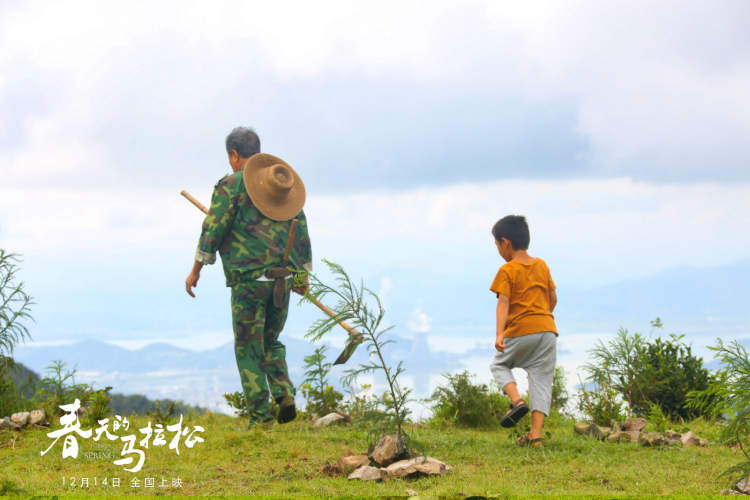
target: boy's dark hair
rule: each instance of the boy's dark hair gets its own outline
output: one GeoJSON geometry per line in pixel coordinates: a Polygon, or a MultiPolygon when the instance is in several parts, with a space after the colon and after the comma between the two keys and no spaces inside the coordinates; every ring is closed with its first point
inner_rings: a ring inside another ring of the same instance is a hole
{"type": "Polygon", "coordinates": [[[528,225],[524,216],[516,215],[509,215],[502,218],[496,222],[492,229],[492,234],[499,243],[503,237],[509,240],[515,250],[527,250],[530,242],[530,235],[528,225]]]}
{"type": "Polygon", "coordinates": [[[228,154],[234,149],[241,158],[248,158],[260,152],[260,141],[258,135],[252,129],[244,127],[235,127],[226,138],[226,150],[228,154]]]}

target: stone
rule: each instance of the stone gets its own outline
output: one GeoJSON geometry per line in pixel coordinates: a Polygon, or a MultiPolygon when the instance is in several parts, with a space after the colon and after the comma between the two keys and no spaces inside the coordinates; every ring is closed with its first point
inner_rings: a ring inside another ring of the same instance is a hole
{"type": "MultiPolygon", "coordinates": [[[[701,447],[705,447],[709,446],[709,442],[707,439],[703,438],[699,438],[699,446],[701,447]]],[[[748,494],[750,494],[749,492],[748,494]]]]}
{"type": "Polygon", "coordinates": [[[681,436],[681,434],[676,432],[672,430],[667,430],[665,433],[665,437],[669,440],[680,440],[681,436]]]}
{"type": "Polygon", "coordinates": [[[406,446],[403,438],[397,438],[396,434],[387,434],[380,438],[369,457],[371,459],[379,465],[385,467],[402,458],[404,458],[407,453],[406,446]]]}
{"type": "Polygon", "coordinates": [[[640,433],[636,431],[625,432],[627,431],[618,431],[610,434],[606,439],[610,442],[617,442],[615,443],[637,441],[640,433]]]}
{"type": "Polygon", "coordinates": [[[411,497],[418,496],[418,492],[414,490],[410,489],[406,489],[405,494],[406,492],[406,495],[411,497]]]}
{"type": "Polygon", "coordinates": [[[348,477],[349,480],[358,479],[365,481],[379,481],[383,479],[384,474],[382,470],[378,468],[367,465],[363,465],[351,473],[348,477]]]}
{"type": "Polygon", "coordinates": [[[586,434],[586,433],[589,428],[591,424],[583,423],[575,423],[574,428],[574,433],[582,435],[586,434]]]}
{"type": "Polygon", "coordinates": [[[725,490],[721,490],[720,495],[744,495],[744,494],[736,490],[724,489],[725,490]]]}
{"type": "Polygon", "coordinates": [[[393,463],[384,469],[385,474],[390,478],[399,478],[416,474],[433,475],[442,475],[451,470],[451,467],[440,461],[431,457],[418,457],[408,460],[403,460],[393,463]]]}
{"type": "Polygon", "coordinates": [[[12,418],[7,416],[0,419],[0,430],[5,429],[15,430],[17,431],[21,430],[23,426],[10,419],[12,418]]]}
{"type": "Polygon", "coordinates": [[[648,433],[641,433],[641,434],[638,440],[639,444],[643,446],[649,446],[653,447],[660,446],[667,444],[667,439],[661,434],[657,432],[650,432],[648,433]]]}
{"type": "Polygon", "coordinates": [[[647,423],[645,418],[633,418],[625,421],[621,424],[621,429],[625,431],[643,431],[647,423]]]}
{"type": "Polygon", "coordinates": [[[605,440],[612,433],[611,429],[607,427],[603,427],[592,424],[588,430],[588,434],[593,436],[600,440],[605,440]]]}
{"type": "Polygon", "coordinates": [[[680,440],[684,446],[700,446],[700,438],[693,433],[691,430],[681,435],[680,440]]]}
{"type": "Polygon", "coordinates": [[[738,482],[735,486],[736,490],[744,494],[749,495],[750,495],[750,476],[746,478],[739,481],[738,482]]]}
{"type": "Polygon", "coordinates": [[[314,424],[317,427],[324,426],[328,426],[333,424],[337,424],[346,422],[346,417],[343,416],[337,413],[330,413],[326,415],[317,419],[314,424]]]}
{"type": "Polygon", "coordinates": [[[369,465],[370,461],[369,457],[366,455],[352,455],[348,456],[345,456],[339,459],[335,466],[339,470],[341,474],[347,474],[365,465],[369,465]]]}
{"type": "Polygon", "coordinates": [[[30,412],[27,411],[14,413],[10,416],[11,421],[23,427],[28,423],[30,412]]]}
{"type": "Polygon", "coordinates": [[[29,419],[29,425],[43,425],[46,421],[46,415],[44,409],[35,409],[30,412],[29,419]]]}
{"type": "Polygon", "coordinates": [[[642,433],[639,431],[623,431],[624,433],[630,437],[631,442],[638,442],[642,433]]]}

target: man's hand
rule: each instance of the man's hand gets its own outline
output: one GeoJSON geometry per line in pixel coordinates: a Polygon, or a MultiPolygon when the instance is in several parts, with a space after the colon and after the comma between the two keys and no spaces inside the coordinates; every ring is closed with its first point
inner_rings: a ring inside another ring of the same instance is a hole
{"type": "Polygon", "coordinates": [[[497,335],[495,345],[496,350],[500,352],[500,353],[504,353],[506,345],[504,337],[501,333],[500,335],[497,335]]]}
{"type": "Polygon", "coordinates": [[[301,295],[305,295],[309,288],[308,276],[306,274],[304,277],[304,285],[299,287],[293,286],[292,289],[294,292],[301,295]]]}
{"type": "Polygon", "coordinates": [[[192,290],[193,287],[196,287],[199,279],[199,272],[192,271],[187,277],[185,282],[186,292],[192,297],[196,297],[192,290]]]}

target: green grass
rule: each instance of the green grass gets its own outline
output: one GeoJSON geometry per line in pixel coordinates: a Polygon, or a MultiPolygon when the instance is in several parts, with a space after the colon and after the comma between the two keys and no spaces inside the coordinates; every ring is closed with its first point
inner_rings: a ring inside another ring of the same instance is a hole
{"type": "MultiPolygon", "coordinates": [[[[366,483],[322,476],[321,470],[326,461],[334,462],[348,450],[356,453],[365,452],[368,445],[368,428],[356,425],[319,429],[303,420],[270,429],[247,431],[242,420],[217,414],[203,416],[188,415],[183,421],[186,426],[201,425],[207,430],[201,435],[205,440],[188,450],[181,441],[179,456],[166,446],[146,449],[146,460],[141,471],[132,474],[111,463],[120,457],[122,442],[79,438],[79,457],[62,459],[62,438],[44,457],[39,454],[53,442],[42,428],[20,432],[0,431],[0,494],[51,495],[245,495],[304,496],[353,495],[361,496],[406,495],[407,489],[429,496],[599,495],[610,498],[661,495],[716,495],[727,484],[717,477],[724,469],[742,460],[738,450],[718,445],[702,448],[669,447],[662,449],[643,448],[635,444],[604,443],[574,435],[571,420],[549,419],[545,430],[550,432],[545,449],[521,448],[515,445],[513,433],[503,429],[483,431],[410,425],[405,430],[424,447],[427,454],[451,465],[455,469],[445,476],[366,483]],[[162,477],[170,481],[179,476],[183,488],[143,488],[144,478],[155,478],[157,486],[162,477]],[[89,478],[90,488],[62,486],[63,478],[89,478]],[[102,478],[120,477],[121,487],[93,485],[95,476],[100,483],[102,478]],[[141,488],[130,487],[132,477],[140,478],[141,488]],[[96,456],[86,456],[86,452],[97,452],[96,456]]],[[[713,440],[717,437],[719,429],[703,422],[696,422],[691,428],[699,435],[713,440]]],[[[146,426],[148,417],[132,417],[130,431],[146,426]]]]}

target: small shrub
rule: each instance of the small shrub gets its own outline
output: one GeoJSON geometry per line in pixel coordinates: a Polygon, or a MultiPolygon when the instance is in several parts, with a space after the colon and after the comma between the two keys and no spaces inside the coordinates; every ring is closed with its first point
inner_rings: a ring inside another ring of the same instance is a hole
{"type": "Polygon", "coordinates": [[[47,375],[39,381],[37,390],[32,399],[32,403],[36,406],[41,406],[50,419],[61,416],[65,413],[59,406],[72,403],[75,399],[79,399],[83,408],[89,404],[89,399],[94,392],[93,387],[88,384],[75,384],[75,377],[76,368],[67,371],[65,362],[55,359],[46,369],[47,375]]]}
{"type": "Polygon", "coordinates": [[[363,384],[359,385],[359,390],[355,389],[356,379],[355,382],[347,386],[348,397],[340,404],[341,410],[349,415],[353,421],[365,421],[372,418],[376,418],[382,411],[379,407],[379,398],[371,393],[372,386],[369,384],[363,384]]]}
{"type": "MultiPolygon", "coordinates": [[[[238,417],[245,417],[249,416],[249,412],[246,398],[243,392],[236,392],[232,393],[224,393],[223,395],[228,405],[234,409],[238,417]]],[[[277,403],[271,397],[270,404],[270,413],[275,419],[278,415],[279,408],[277,403]]]]}
{"type": "Polygon", "coordinates": [[[224,393],[223,396],[228,405],[235,410],[235,413],[240,417],[245,417],[249,415],[246,400],[244,393],[240,392],[236,392],[232,393],[224,393]]]}
{"type": "Polygon", "coordinates": [[[313,354],[304,357],[306,371],[305,372],[306,377],[301,384],[300,388],[307,402],[306,408],[306,412],[320,415],[324,415],[334,411],[338,408],[339,404],[343,398],[343,394],[337,391],[328,382],[327,378],[332,366],[332,363],[324,363],[327,347],[324,345],[315,349],[313,354]]]}
{"type": "Polygon", "coordinates": [[[172,401],[166,403],[164,409],[160,401],[156,401],[152,410],[147,411],[147,415],[154,420],[155,423],[166,426],[177,420],[175,413],[175,403],[172,401]]]}
{"type": "Polygon", "coordinates": [[[566,380],[565,371],[562,366],[557,366],[555,369],[551,394],[551,409],[555,410],[559,412],[564,412],[565,409],[569,400],[569,395],[566,386],[566,380]]]}
{"type": "Polygon", "coordinates": [[[664,433],[669,425],[670,421],[669,417],[662,411],[661,407],[657,404],[653,404],[650,409],[647,418],[648,422],[652,424],[657,432],[664,433]]]}
{"type": "MultiPolygon", "coordinates": [[[[606,344],[600,340],[594,348],[588,351],[591,361],[583,367],[588,376],[587,380],[601,388],[599,402],[590,404],[606,413],[607,404],[611,406],[609,389],[613,389],[627,405],[627,415],[647,415],[653,405],[658,405],[663,413],[671,419],[690,419],[701,415],[695,408],[686,407],[686,397],[689,391],[706,389],[710,380],[709,372],[703,365],[702,359],[693,355],[690,346],[682,342],[683,336],[672,334],[666,339],[658,337],[650,341],[638,333],[630,333],[622,327],[614,339],[606,344]]],[[[661,319],[650,322],[654,328],[662,328],[661,319]]]]}
{"type": "Polygon", "coordinates": [[[691,419],[701,415],[698,409],[685,406],[688,392],[706,390],[710,381],[709,371],[703,365],[703,360],[692,354],[691,347],[682,341],[684,336],[672,334],[667,339],[657,338],[647,344],[642,354],[643,358],[640,364],[642,372],[641,377],[644,382],[641,390],[633,402],[634,410],[641,415],[657,404],[664,414],[671,419],[691,419]]]}
{"type": "Polygon", "coordinates": [[[108,386],[106,387],[92,392],[89,397],[89,405],[88,412],[86,416],[87,423],[92,427],[97,425],[98,421],[109,417],[113,412],[109,405],[111,398],[108,392],[112,390],[112,386],[108,386]]]}
{"type": "Polygon", "coordinates": [[[750,476],[750,454],[747,450],[750,446],[750,352],[735,339],[726,345],[721,339],[717,339],[717,346],[708,346],[722,362],[722,366],[706,390],[689,392],[687,405],[725,422],[721,437],[724,442],[737,444],[744,456],[744,461],[724,471],[722,475],[728,476],[732,482],[743,477],[750,476]]]}
{"type": "Polygon", "coordinates": [[[608,426],[612,420],[619,421],[624,419],[623,403],[620,397],[619,391],[609,386],[604,382],[600,382],[594,391],[586,388],[585,384],[581,381],[581,387],[578,399],[578,409],[591,420],[594,424],[602,426],[608,426]]]}
{"type": "Polygon", "coordinates": [[[615,338],[606,344],[600,339],[592,350],[587,351],[593,361],[584,365],[583,369],[588,375],[588,379],[601,389],[593,397],[590,392],[586,405],[594,410],[597,415],[613,412],[618,413],[614,404],[616,395],[622,395],[627,405],[628,417],[632,413],[634,399],[639,398],[643,390],[644,380],[642,376],[643,366],[645,338],[638,333],[630,334],[625,328],[620,328],[615,338]]]}
{"type": "Polygon", "coordinates": [[[499,389],[492,388],[485,384],[473,384],[469,371],[465,371],[456,375],[444,374],[449,384],[436,388],[428,401],[433,403],[432,408],[433,414],[432,421],[436,423],[443,422],[465,427],[493,427],[498,425],[502,417],[509,408],[509,402],[502,394],[499,389]]]}

